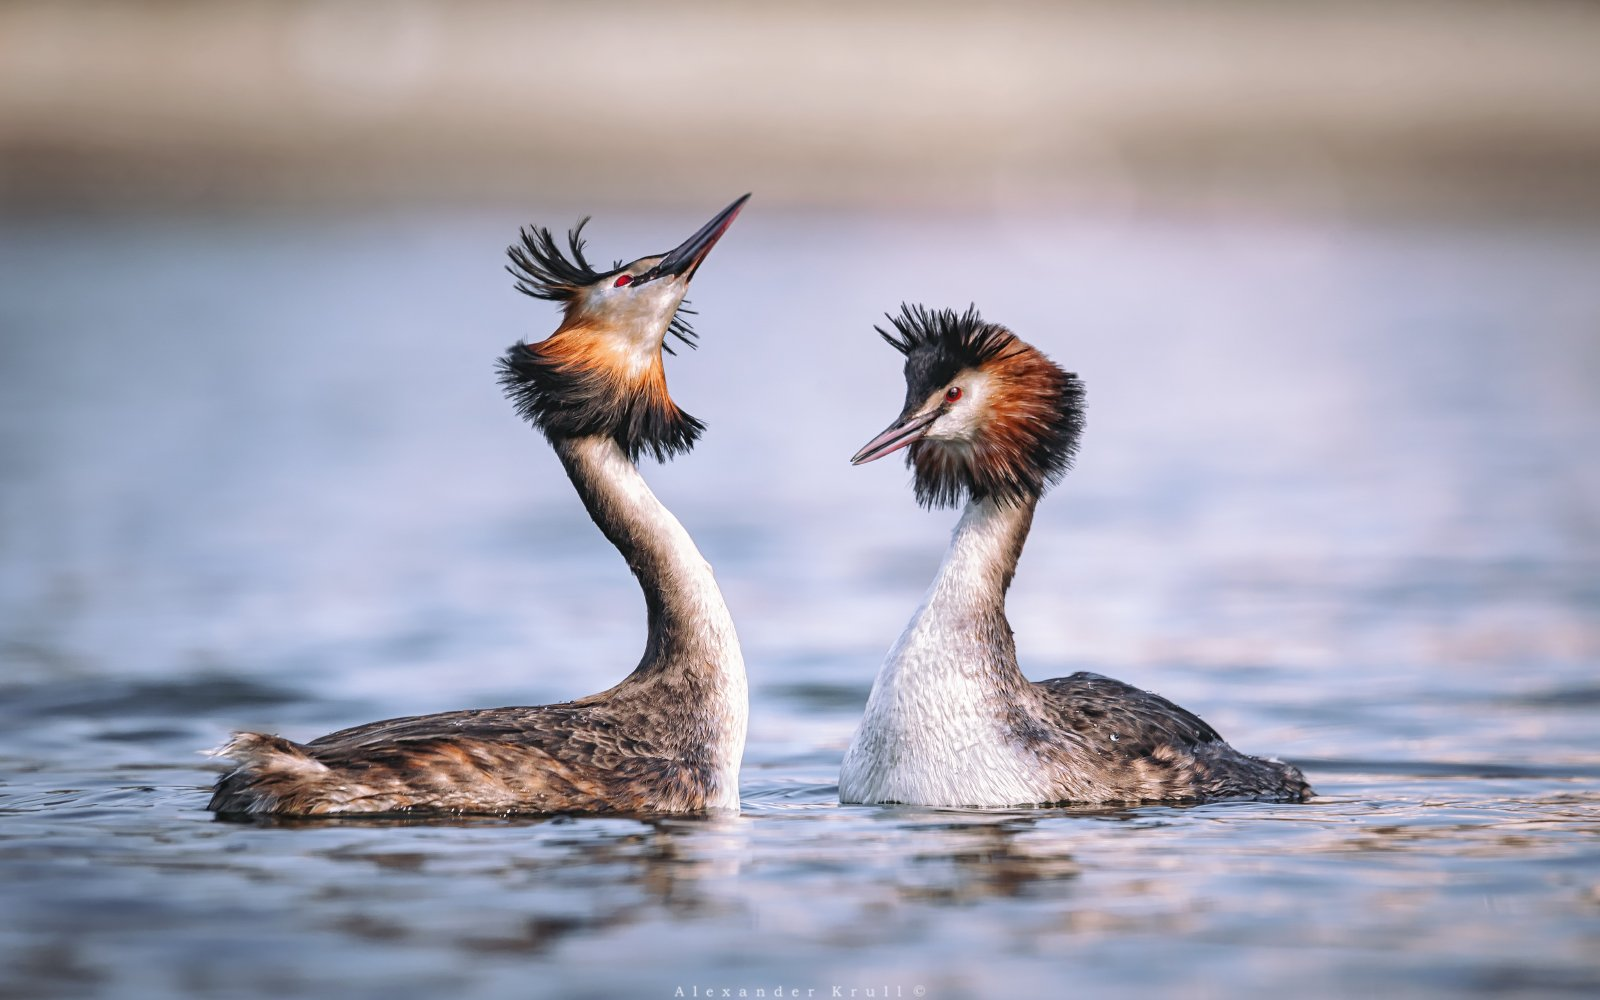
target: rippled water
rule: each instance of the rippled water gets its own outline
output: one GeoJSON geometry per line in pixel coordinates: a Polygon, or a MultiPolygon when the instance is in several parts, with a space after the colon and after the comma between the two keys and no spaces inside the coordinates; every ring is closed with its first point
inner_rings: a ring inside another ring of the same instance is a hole
{"type": "MultiPolygon", "coordinates": [[[[489,362],[513,338],[546,333],[554,313],[511,292],[497,257],[518,223],[576,212],[7,223],[0,243],[0,996],[665,997],[798,989],[861,996],[1565,994],[1600,991],[1600,233],[1140,221],[798,218],[763,212],[756,200],[696,280],[703,350],[668,363],[676,397],[712,427],[693,457],[646,472],[716,565],[747,650],[754,704],[740,818],[251,825],[217,822],[201,810],[214,767],[194,752],[245,726],[302,738],[382,716],[573,697],[610,685],[638,657],[643,603],[541,444],[496,395],[489,362]],[[1090,667],[1161,692],[1203,715],[1241,748],[1298,762],[1321,794],[1310,804],[994,812],[839,807],[835,771],[879,661],[934,571],[953,515],[918,511],[892,463],[850,470],[845,458],[899,409],[897,360],[868,327],[902,298],[984,307],[1084,376],[1091,421],[1078,471],[1043,504],[1010,604],[1026,671],[1038,678],[1090,667]]],[[[673,244],[700,219],[600,216],[595,256],[633,256],[673,244]]]]}

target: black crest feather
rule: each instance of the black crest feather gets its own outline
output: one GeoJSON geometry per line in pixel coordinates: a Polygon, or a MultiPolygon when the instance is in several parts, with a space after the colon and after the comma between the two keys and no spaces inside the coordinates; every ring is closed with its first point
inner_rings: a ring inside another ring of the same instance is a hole
{"type": "Polygon", "coordinates": [[[903,355],[922,354],[932,349],[949,360],[961,362],[960,367],[977,367],[997,357],[1018,342],[1013,333],[998,325],[984,322],[974,303],[961,315],[950,309],[932,310],[925,306],[902,303],[900,315],[885,314],[895,333],[874,327],[881,337],[903,355]]]}
{"type": "MultiPolygon", "coordinates": [[[[567,234],[567,249],[565,253],[550,229],[534,225],[520,229],[520,243],[510,245],[506,250],[511,262],[505,268],[516,279],[515,288],[524,294],[545,300],[567,302],[575,298],[580,288],[603,281],[621,272],[627,265],[619,260],[609,271],[597,272],[584,256],[585,241],[581,232],[591,219],[585,216],[567,234]]],[[[698,337],[686,315],[696,315],[684,299],[669,322],[667,332],[692,349],[697,348],[698,337]]],[[[670,345],[662,344],[668,354],[677,355],[670,345]]]]}
{"type": "Polygon", "coordinates": [[[574,298],[577,288],[598,282],[604,275],[594,270],[584,257],[582,231],[590,217],[585,217],[566,235],[571,258],[566,257],[549,228],[534,226],[525,227],[520,231],[521,243],[509,246],[507,252],[512,262],[505,269],[517,279],[516,288],[528,296],[553,301],[565,301],[574,298]]]}
{"type": "Polygon", "coordinates": [[[497,364],[499,383],[521,416],[543,432],[552,442],[565,438],[602,435],[611,437],[634,462],[645,452],[661,462],[691,450],[706,425],[679,408],[664,394],[638,391],[617,384],[607,371],[577,365],[553,355],[540,344],[518,344],[511,346],[497,364]]]}
{"type": "Polygon", "coordinates": [[[983,370],[994,381],[994,398],[989,404],[988,420],[975,441],[959,445],[924,437],[913,443],[906,454],[919,504],[931,507],[957,506],[968,496],[1012,505],[1036,500],[1070,470],[1084,425],[1085,393],[1081,382],[1002,326],[984,321],[974,305],[962,313],[906,304],[898,315],[888,315],[893,332],[878,328],[879,334],[905,357],[906,399],[901,420],[914,416],[934,393],[942,390],[964,370],[983,370]]]}

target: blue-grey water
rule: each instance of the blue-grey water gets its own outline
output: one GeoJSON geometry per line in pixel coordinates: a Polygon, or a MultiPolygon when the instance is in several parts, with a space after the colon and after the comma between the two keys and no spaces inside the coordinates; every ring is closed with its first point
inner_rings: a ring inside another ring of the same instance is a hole
{"type": "MultiPolygon", "coordinates": [[[[643,644],[643,604],[621,561],[588,522],[548,449],[497,394],[490,363],[505,344],[552,329],[554,310],[512,292],[499,253],[523,221],[569,222],[575,211],[5,220],[0,241],[0,997],[504,997],[843,996],[847,997],[1597,995],[1600,982],[1600,233],[1592,229],[958,216],[932,220],[767,213],[757,197],[695,280],[703,349],[668,360],[674,395],[711,428],[694,455],[646,473],[714,563],[745,643],[753,699],[741,817],[704,820],[578,819],[259,825],[216,822],[202,808],[217,766],[196,752],[247,726],[301,738],[384,716],[575,698],[619,680],[643,644]],[[835,774],[880,658],[921,597],[955,516],[914,508],[903,467],[846,462],[900,407],[898,359],[870,330],[901,299],[984,308],[1085,378],[1092,410],[1078,469],[1043,504],[1009,603],[1025,670],[1037,679],[1088,667],[1158,691],[1201,714],[1240,748],[1300,763],[1320,794],[1311,803],[998,812],[838,806],[835,774]]],[[[596,258],[631,257],[677,243],[701,218],[609,212],[590,229],[596,258]]]]}

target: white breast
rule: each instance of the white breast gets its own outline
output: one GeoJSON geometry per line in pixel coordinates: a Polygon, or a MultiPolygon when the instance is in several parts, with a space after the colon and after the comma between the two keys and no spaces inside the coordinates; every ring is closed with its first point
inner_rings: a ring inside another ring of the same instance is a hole
{"type": "Polygon", "coordinates": [[[1007,638],[1005,648],[990,647],[994,631],[981,623],[1003,618],[1003,568],[1015,559],[1017,535],[1026,533],[1030,511],[1000,510],[981,502],[970,506],[958,526],[949,553],[924,601],[880,668],[863,719],[841,766],[840,797],[842,802],[964,806],[1001,806],[1051,802],[1053,789],[1038,758],[1018,741],[1005,721],[1011,707],[1000,683],[1001,676],[1023,683],[1007,638]]]}
{"type": "Polygon", "coordinates": [[[845,756],[840,774],[840,797],[842,802],[961,806],[1001,806],[1048,802],[1051,790],[1034,755],[1016,742],[985,685],[973,676],[971,659],[964,663],[939,643],[938,629],[919,634],[910,629],[892,651],[873,688],[864,717],[845,756]]]}

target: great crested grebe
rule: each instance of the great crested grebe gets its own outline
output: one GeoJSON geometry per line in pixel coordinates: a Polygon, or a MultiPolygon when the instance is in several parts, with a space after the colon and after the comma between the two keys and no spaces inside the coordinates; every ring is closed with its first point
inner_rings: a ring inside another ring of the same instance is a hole
{"type": "Polygon", "coordinates": [[[509,251],[519,291],[564,304],[564,320],[543,342],[514,344],[499,363],[501,383],[521,414],[542,431],[559,456],[590,516],[624,557],[644,591],[648,620],[647,647],[637,668],[614,688],[579,700],[543,706],[468,710],[370,723],[299,744],[274,735],[241,732],[213,753],[239,762],[216,783],[208,809],[223,814],[309,815],[399,813],[692,812],[739,809],[738,783],[748,717],[747,680],[735,628],[710,568],[683,527],[652,493],[634,465],[641,452],[663,461],[692,447],[704,425],[678,408],[668,395],[661,355],[669,331],[688,343],[692,332],[679,314],[687,286],[699,265],[750,196],[738,199],[675,250],[597,273],[582,255],[581,223],[568,234],[569,260],[548,230],[530,227],[509,251]]]}
{"type": "Polygon", "coordinates": [[[1162,697],[1087,671],[1030,683],[1019,669],[1004,601],[1040,498],[1069,468],[1084,424],[1082,383],[1003,327],[983,321],[974,307],[963,315],[904,305],[883,338],[905,356],[907,395],[901,415],[851,459],[858,466],[908,446],[917,500],[925,506],[965,506],[947,554],[920,607],[882,665],[840,771],[842,802],[989,807],[1073,803],[1209,800],[1236,797],[1300,801],[1312,792],[1296,767],[1239,753],[1199,718],[1162,697]]]}

